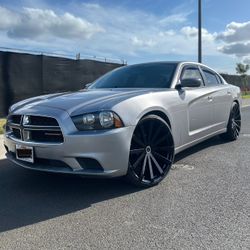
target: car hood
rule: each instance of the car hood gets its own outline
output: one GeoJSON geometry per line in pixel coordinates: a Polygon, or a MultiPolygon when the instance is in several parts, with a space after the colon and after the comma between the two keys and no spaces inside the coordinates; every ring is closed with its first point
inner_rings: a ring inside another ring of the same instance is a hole
{"type": "Polygon", "coordinates": [[[12,106],[11,112],[16,111],[21,108],[31,108],[35,106],[43,106],[60,109],[66,111],[71,115],[77,115],[79,112],[97,109],[98,110],[110,108],[116,104],[126,99],[145,94],[157,91],[152,89],[99,89],[91,90],[82,90],[77,92],[67,93],[54,94],[50,95],[40,96],[22,101],[12,106]]]}

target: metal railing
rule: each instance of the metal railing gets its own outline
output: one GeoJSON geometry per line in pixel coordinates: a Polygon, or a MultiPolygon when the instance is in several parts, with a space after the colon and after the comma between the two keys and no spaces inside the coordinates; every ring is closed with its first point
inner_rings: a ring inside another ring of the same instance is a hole
{"type": "Polygon", "coordinates": [[[125,65],[127,65],[127,61],[123,59],[112,58],[101,56],[92,55],[88,55],[83,53],[69,54],[59,53],[53,52],[49,52],[37,50],[33,50],[14,48],[4,47],[0,47],[0,50],[3,51],[9,52],[26,53],[36,55],[44,55],[48,56],[61,57],[78,60],[87,59],[104,62],[111,63],[115,63],[125,65]]]}

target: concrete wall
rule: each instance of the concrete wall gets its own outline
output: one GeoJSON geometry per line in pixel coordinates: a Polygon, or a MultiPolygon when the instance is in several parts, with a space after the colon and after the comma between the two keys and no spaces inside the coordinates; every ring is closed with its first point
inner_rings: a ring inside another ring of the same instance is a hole
{"type": "Polygon", "coordinates": [[[90,60],[75,60],[64,58],[47,56],[8,52],[0,52],[0,117],[6,115],[10,105],[20,100],[39,95],[67,91],[74,91],[83,88],[85,84],[93,81],[105,73],[115,68],[122,66],[122,64],[108,63],[90,60]]]}

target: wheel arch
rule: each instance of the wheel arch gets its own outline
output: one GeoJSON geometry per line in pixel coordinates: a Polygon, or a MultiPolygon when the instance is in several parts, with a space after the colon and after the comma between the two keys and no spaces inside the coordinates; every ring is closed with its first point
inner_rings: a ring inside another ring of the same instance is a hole
{"type": "Polygon", "coordinates": [[[238,100],[236,99],[234,99],[233,102],[234,103],[238,104],[240,107],[240,104],[238,100]]]}
{"type": "Polygon", "coordinates": [[[169,118],[163,111],[157,110],[154,110],[150,111],[144,114],[141,118],[141,119],[145,117],[145,116],[152,115],[156,115],[160,117],[165,121],[166,121],[170,128],[171,130],[172,126],[171,128],[171,123],[169,118]]]}
{"type": "MultiPolygon", "coordinates": [[[[232,107],[235,102],[239,107],[240,111],[241,114],[241,104],[239,100],[238,99],[234,99],[232,103],[232,106],[230,107],[232,107]]],[[[229,109],[231,110],[231,108],[229,109]]]]}

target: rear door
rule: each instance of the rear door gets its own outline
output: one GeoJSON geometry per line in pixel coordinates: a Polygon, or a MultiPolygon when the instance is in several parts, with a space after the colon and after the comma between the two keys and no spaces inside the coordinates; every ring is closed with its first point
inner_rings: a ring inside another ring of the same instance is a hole
{"type": "Polygon", "coordinates": [[[211,91],[210,95],[212,99],[213,104],[212,121],[214,131],[217,131],[226,127],[228,121],[231,104],[233,100],[232,94],[230,90],[230,86],[229,85],[225,85],[218,74],[205,67],[201,67],[205,83],[205,86],[211,91]]]}

